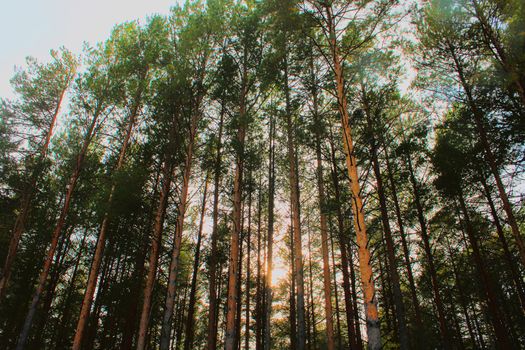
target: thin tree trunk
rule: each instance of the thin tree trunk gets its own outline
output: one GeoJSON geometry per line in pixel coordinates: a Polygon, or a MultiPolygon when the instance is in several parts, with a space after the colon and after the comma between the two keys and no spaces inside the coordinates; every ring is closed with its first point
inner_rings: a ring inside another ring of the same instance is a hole
{"type": "MultiPolygon", "coordinates": [[[[337,284],[337,271],[335,259],[335,251],[334,242],[333,238],[332,225],[330,225],[330,230],[329,235],[330,239],[331,259],[333,271],[333,283],[335,302],[336,327],[337,329],[337,342],[338,344],[337,349],[342,349],[342,341],[341,326],[340,313],[339,298],[339,294],[337,284]]],[[[329,222],[331,220],[328,218],[329,222]]]]}
{"type": "Polygon", "coordinates": [[[407,350],[409,346],[408,339],[408,332],[406,322],[405,308],[401,291],[399,274],[397,268],[397,260],[395,252],[395,244],[393,238],[388,215],[388,211],[385,192],[384,192],[382,176],[378,156],[378,148],[374,131],[374,127],[372,119],[371,112],[367,97],[363,85],[362,90],[363,103],[368,126],[372,161],[372,165],[376,181],[376,187],[379,199],[381,218],[386,244],[387,257],[389,266],[390,281],[392,285],[393,297],[395,309],[395,314],[397,321],[398,334],[400,345],[400,349],[407,350]]]}
{"type": "Polygon", "coordinates": [[[360,323],[354,322],[355,318],[354,317],[357,313],[357,309],[353,307],[352,302],[353,298],[352,296],[349,272],[349,265],[353,269],[352,261],[349,262],[347,251],[346,242],[344,235],[344,220],[341,205],[342,205],[339,181],[337,171],[337,164],[335,154],[335,148],[333,142],[333,137],[331,132],[330,137],[331,160],[332,164],[331,174],[334,190],[336,205],[336,210],[338,226],[338,238],[341,255],[341,261],[343,276],[343,285],[345,308],[347,323],[347,329],[349,340],[350,348],[359,350],[362,348],[357,337],[357,330],[360,323]]]}
{"type": "MultiPolygon", "coordinates": [[[[249,193],[248,204],[248,217],[247,240],[247,251],[246,284],[246,298],[245,321],[245,350],[249,350],[250,336],[250,294],[251,272],[251,223],[252,201],[252,189],[249,193]]],[[[250,179],[251,177],[251,171],[250,173],[250,179]]]]}
{"type": "MultiPolygon", "coordinates": [[[[309,334],[308,349],[316,349],[317,347],[316,342],[317,344],[317,334],[316,327],[317,323],[316,319],[314,299],[313,298],[314,294],[313,289],[313,275],[312,260],[311,237],[310,226],[308,221],[307,225],[308,247],[308,266],[309,272],[308,277],[309,277],[308,281],[309,289],[309,306],[311,322],[311,338],[309,334]]],[[[308,327],[308,333],[310,333],[310,327],[308,327]]]]}
{"type": "Polygon", "coordinates": [[[424,215],[423,207],[420,198],[420,191],[418,183],[415,176],[410,154],[406,154],[406,162],[409,173],[409,176],[413,191],[417,211],[417,215],[420,226],[420,233],[423,243],[425,253],[427,260],[431,281],[432,288],[437,311],[441,338],[443,347],[450,350],[450,346],[448,330],[443,303],[441,297],[439,290],[439,285],[435,268],[433,255],[431,249],[427,225],[424,215]]]}
{"type": "Polygon", "coordinates": [[[189,303],[189,305],[186,327],[186,335],[184,345],[184,350],[189,350],[193,347],[194,331],[194,325],[195,321],[194,316],[196,300],[197,278],[200,262],[200,255],[202,236],[203,227],[205,215],[208,186],[208,179],[209,175],[207,172],[205,180],[205,183],[203,191],[203,197],[201,207],[201,214],[200,219],[197,239],[194,256],[193,274],[192,275],[189,303]]]}
{"type": "Polygon", "coordinates": [[[221,169],[222,159],[222,143],[223,123],[225,111],[225,105],[221,104],[220,118],[218,130],[218,135],[217,148],[215,157],[214,178],[213,215],[212,213],[213,220],[212,227],[210,259],[209,276],[209,308],[208,317],[207,350],[216,350],[217,334],[217,315],[218,311],[217,302],[217,289],[216,284],[217,276],[217,258],[218,250],[217,246],[218,242],[218,211],[220,188],[221,169]]]}
{"type": "Polygon", "coordinates": [[[348,174],[350,181],[350,188],[352,196],[352,209],[354,216],[354,224],[357,240],[359,259],[359,263],[365,310],[368,339],[368,346],[370,350],[379,350],[381,347],[380,325],[378,315],[377,303],[375,295],[374,279],[371,264],[371,260],[361,194],[357,165],[357,160],[354,151],[354,146],[351,132],[350,121],[345,90],[345,81],[338,48],[335,30],[335,22],[332,11],[331,5],[325,5],[326,12],[331,53],[333,62],[333,67],[335,78],[338,106],[341,119],[344,149],[346,158],[346,163],[348,174]]]}
{"type": "Polygon", "coordinates": [[[256,322],[255,331],[256,340],[255,342],[256,346],[256,350],[262,350],[263,346],[263,334],[262,330],[263,326],[263,315],[265,311],[263,308],[263,294],[265,290],[263,284],[262,269],[261,262],[261,242],[262,236],[261,225],[262,217],[261,219],[262,205],[262,174],[259,177],[258,193],[257,216],[257,265],[256,288],[256,322]]]}
{"type": "Polygon", "coordinates": [[[416,290],[412,269],[410,254],[405,231],[398,197],[396,184],[392,170],[387,149],[385,148],[385,155],[387,172],[391,189],[395,210],[398,225],[399,233],[401,240],[403,252],[409,285],[410,292],[416,318],[416,328],[419,328],[422,324],[421,312],[416,290]]]}
{"type": "Polygon", "coordinates": [[[303,261],[301,231],[299,183],[296,165],[297,160],[296,147],[293,135],[294,131],[292,122],[290,98],[289,94],[288,71],[288,63],[285,57],[284,66],[284,84],[286,103],[286,120],[287,142],[287,151],[289,167],[290,191],[290,195],[292,204],[292,215],[294,223],[294,260],[297,295],[297,350],[304,350],[306,343],[305,310],[304,276],[303,261]]]}
{"type": "MultiPolygon", "coordinates": [[[[294,260],[295,262],[294,236],[293,219],[290,215],[290,221],[291,221],[289,229],[290,229],[290,263],[291,277],[289,303],[290,317],[289,315],[290,323],[290,332],[291,350],[297,350],[297,328],[296,305],[296,282],[295,273],[296,275],[294,260]]],[[[290,212],[293,212],[292,206],[293,206],[290,202],[290,212]]]]}
{"type": "Polygon", "coordinates": [[[320,217],[321,247],[323,262],[324,301],[326,322],[327,350],[334,350],[333,323],[333,313],[331,299],[331,282],[328,251],[328,235],[327,218],[325,212],[325,197],[324,180],[321,150],[321,136],[322,128],[318,113],[318,108],[317,83],[315,79],[315,73],[313,70],[313,59],[311,59],[312,78],[314,87],[312,92],[313,96],[313,110],[316,127],[315,143],[317,166],[317,183],[320,217]]]}
{"type": "Polygon", "coordinates": [[[187,201],[190,182],[192,171],[194,149],[198,122],[200,118],[200,113],[197,107],[191,118],[191,123],[187,142],[186,159],[184,167],[183,180],[181,191],[180,200],[177,210],[177,221],[175,229],[168,280],[168,284],[163,318],[161,330],[160,347],[161,350],[168,350],[169,348],[171,330],[177,280],[179,260],[182,242],[182,236],[184,229],[184,223],[187,205],[187,201]]]}
{"type": "Polygon", "coordinates": [[[478,131],[482,147],[483,147],[488,165],[495,180],[499,195],[502,202],[504,211],[506,212],[507,218],[518,247],[522,264],[525,266],[525,242],[522,237],[509,199],[499,173],[498,167],[496,164],[496,159],[493,152],[485,129],[483,112],[478,106],[472,93],[471,87],[467,81],[464,72],[462,64],[456,53],[455,48],[448,39],[446,41],[451,55],[454,61],[459,79],[467,97],[468,104],[472,111],[474,118],[475,125],[478,131]]]}
{"type": "Polygon", "coordinates": [[[480,280],[484,290],[490,315],[490,319],[494,330],[497,341],[496,345],[498,349],[512,349],[514,347],[508,336],[505,326],[502,320],[495,293],[493,287],[493,282],[489,276],[482,258],[478,241],[475,236],[463,195],[460,189],[460,192],[457,196],[463,216],[466,231],[480,278],[480,280]]]}
{"type": "Polygon", "coordinates": [[[248,77],[247,66],[247,50],[245,46],[244,50],[242,80],[241,84],[239,120],[236,140],[239,148],[236,153],[233,198],[233,229],[231,234],[229,263],[227,301],[226,329],[225,336],[225,350],[234,350],[236,343],[236,335],[235,328],[236,312],[238,300],[237,289],[237,273],[239,258],[239,238],[241,231],[241,222],[242,210],[241,206],[243,185],[244,155],[245,141],[247,125],[247,114],[246,105],[248,77]]]}
{"type": "Polygon", "coordinates": [[[146,347],[146,340],[149,322],[151,307],[153,288],[157,271],[158,257],[160,253],[160,242],[162,238],[162,232],[171,184],[171,179],[172,165],[170,159],[166,159],[163,165],[162,176],[162,181],[158,207],[155,216],[148,265],[148,272],[143,294],[143,302],[139,326],[139,330],[137,340],[137,350],[144,350],[146,347]]]}
{"type": "MultiPolygon", "coordinates": [[[[109,216],[109,210],[113,204],[114,195],[116,190],[116,184],[113,180],[106,204],[107,209],[104,214],[96,245],[92,263],[78,321],[72,347],[72,350],[80,350],[84,333],[86,323],[88,319],[94,294],[96,287],[99,271],[106,242],[106,237],[109,226],[110,217],[109,216]]],[[[124,164],[125,157],[129,146],[133,130],[141,104],[140,104],[143,89],[141,84],[138,89],[133,105],[130,112],[123,142],[121,146],[114,172],[118,172],[124,164]]]]}
{"type": "Polygon", "coordinates": [[[518,296],[522,310],[525,311],[525,293],[523,287],[523,283],[519,276],[518,268],[515,263],[511,252],[508,245],[507,240],[504,234],[502,226],[492,198],[490,190],[487,184],[485,179],[482,177],[480,181],[482,185],[485,197],[486,197],[497,233],[499,239],[502,246],[504,252],[504,256],[510,271],[518,296]]]}
{"type": "Polygon", "coordinates": [[[464,314],[467,326],[468,331],[472,341],[473,345],[476,345],[476,338],[474,334],[471,322],[468,311],[467,302],[465,296],[463,292],[463,287],[457,269],[455,262],[454,263],[455,258],[452,253],[452,249],[451,248],[447,238],[447,246],[450,257],[450,260],[453,271],[456,286],[459,296],[461,307],[464,314]]]}
{"type": "Polygon", "coordinates": [[[272,303],[272,280],[273,258],[273,244],[274,222],[275,177],[275,153],[274,149],[275,127],[275,123],[271,114],[270,113],[269,132],[269,152],[268,179],[268,220],[267,243],[267,255],[266,260],[267,264],[266,268],[265,283],[264,289],[265,293],[265,305],[264,342],[264,350],[270,350],[271,346],[271,325],[272,303]]]}
{"type": "Polygon", "coordinates": [[[20,350],[24,349],[38,304],[46,282],[56,250],[62,230],[66,220],[75,188],[81,173],[85,158],[87,154],[88,148],[94,136],[94,132],[100,111],[96,111],[84,137],[83,144],[76,161],[75,167],[68,183],[64,202],[62,206],[61,212],[53,231],[49,248],[48,248],[42,270],[39,276],[38,283],[27,315],[25,319],[24,324],[17,343],[16,350],[20,350]]]}
{"type": "Polygon", "coordinates": [[[67,89],[68,85],[59,94],[58,101],[45,137],[44,143],[40,149],[40,155],[37,164],[30,177],[30,181],[24,191],[21,201],[20,210],[16,218],[7,253],[2,269],[0,271],[0,303],[6,294],[7,287],[10,277],[21,237],[24,231],[26,223],[29,213],[34,192],[38,181],[41,176],[43,164],[46,158],[50,142],[65,93],[67,89]]]}

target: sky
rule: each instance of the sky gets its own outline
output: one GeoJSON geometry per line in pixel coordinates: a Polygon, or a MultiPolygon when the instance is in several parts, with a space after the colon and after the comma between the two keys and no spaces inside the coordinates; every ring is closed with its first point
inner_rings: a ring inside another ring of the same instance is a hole
{"type": "Polygon", "coordinates": [[[107,38],[115,24],[130,20],[138,19],[144,21],[150,15],[158,13],[167,14],[176,0],[0,0],[0,97],[12,98],[13,94],[9,82],[15,66],[24,66],[26,56],[32,56],[41,61],[49,60],[49,51],[64,46],[75,53],[80,53],[84,41],[94,44],[107,38]]]}

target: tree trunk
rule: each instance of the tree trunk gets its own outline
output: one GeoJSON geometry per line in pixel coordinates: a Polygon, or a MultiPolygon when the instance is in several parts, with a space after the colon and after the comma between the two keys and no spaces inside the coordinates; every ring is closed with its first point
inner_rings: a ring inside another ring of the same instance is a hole
{"type": "MultiPolygon", "coordinates": [[[[335,302],[336,327],[337,329],[337,342],[338,344],[337,349],[342,349],[342,341],[341,326],[340,313],[339,298],[339,294],[337,284],[337,271],[335,259],[335,250],[333,236],[332,227],[330,224],[330,230],[329,234],[330,240],[331,259],[333,271],[333,283],[335,302]]],[[[328,221],[331,220],[327,217],[328,221]]]]}
{"type": "Polygon", "coordinates": [[[514,347],[509,338],[501,317],[500,311],[498,307],[495,293],[493,287],[493,283],[489,276],[482,258],[480,249],[477,238],[475,236],[474,232],[466,204],[464,200],[463,194],[460,189],[460,192],[457,196],[463,216],[466,231],[480,278],[480,281],[483,286],[484,291],[489,311],[491,321],[497,341],[496,345],[498,349],[512,349],[514,347]]]}
{"type": "Polygon", "coordinates": [[[371,264],[371,260],[364,214],[356,159],[349,121],[349,116],[347,102],[347,98],[345,92],[345,84],[336,37],[334,20],[331,5],[325,7],[327,19],[329,36],[337,94],[338,107],[341,119],[345,155],[348,174],[350,181],[350,188],[352,196],[352,209],[354,216],[354,224],[357,240],[361,277],[368,337],[368,346],[370,350],[379,350],[381,347],[381,339],[377,305],[375,294],[374,279],[371,264]]]}
{"type": "Polygon", "coordinates": [[[150,252],[148,264],[148,272],[143,294],[143,302],[139,326],[139,330],[137,340],[137,350],[144,350],[146,347],[146,340],[149,322],[151,307],[153,288],[157,271],[158,257],[160,253],[160,246],[166,209],[171,185],[171,176],[172,168],[171,159],[166,159],[163,164],[161,189],[159,199],[159,203],[156,211],[151,242],[150,252]]]}
{"type": "Polygon", "coordinates": [[[525,266],[525,242],[522,237],[509,199],[499,173],[499,171],[494,154],[490,145],[484,123],[484,118],[483,113],[475,102],[471,89],[471,87],[467,81],[464,73],[462,64],[455,51],[454,47],[449,40],[446,40],[450,53],[454,61],[456,70],[462,86],[466,94],[469,107],[471,108],[474,118],[475,125],[479,133],[480,141],[485,153],[486,159],[492,174],[494,176],[499,195],[502,202],[504,211],[506,212],[508,221],[517,244],[522,264],[525,266]]]}
{"type": "Polygon", "coordinates": [[[408,341],[408,333],[406,323],[405,308],[401,291],[399,274],[397,268],[397,261],[395,251],[395,246],[389,221],[386,197],[383,186],[378,154],[378,148],[374,133],[374,128],[370,108],[366,94],[363,85],[362,90],[363,103],[368,126],[372,165],[376,181],[376,187],[378,196],[382,223],[386,245],[387,256],[389,268],[389,273],[392,285],[393,297],[397,322],[398,333],[400,345],[400,349],[407,350],[409,346],[408,341]]]}
{"type": "Polygon", "coordinates": [[[395,210],[398,225],[399,233],[401,239],[406,270],[409,283],[409,290],[410,288],[412,302],[416,318],[416,328],[420,328],[422,321],[421,312],[416,290],[412,269],[411,258],[405,231],[398,197],[396,184],[392,170],[387,149],[385,148],[385,155],[387,172],[391,189],[395,210]]]}
{"type": "Polygon", "coordinates": [[[511,252],[508,245],[507,240],[504,234],[502,226],[491,195],[491,192],[487,184],[485,179],[482,177],[480,181],[482,185],[484,194],[487,200],[493,220],[494,224],[496,227],[497,234],[501,244],[504,252],[504,256],[508,266],[518,295],[519,301],[523,311],[525,311],[525,293],[523,287],[523,283],[519,276],[518,268],[515,263],[511,252]]]}
{"type": "MultiPolygon", "coordinates": [[[[289,304],[289,308],[290,332],[291,350],[297,350],[297,328],[296,305],[296,281],[295,274],[296,274],[294,261],[295,261],[294,237],[293,220],[290,215],[290,221],[291,221],[289,229],[290,241],[290,270],[291,274],[289,304]]],[[[291,202],[290,204],[290,212],[293,211],[291,202]]]]}
{"type": "Polygon", "coordinates": [[[29,183],[25,189],[21,199],[20,210],[16,218],[4,264],[0,272],[0,303],[4,298],[9,280],[21,237],[24,231],[27,219],[28,218],[34,191],[37,187],[37,183],[41,175],[43,164],[46,158],[50,142],[56,122],[67,87],[67,85],[60,93],[56,107],[51,120],[50,125],[47,131],[44,143],[40,149],[40,155],[37,164],[30,177],[29,183]]]}
{"type": "MultiPolygon", "coordinates": [[[[72,350],[80,350],[84,333],[86,323],[88,319],[94,294],[96,287],[99,271],[106,242],[106,237],[110,219],[109,212],[113,204],[113,200],[116,188],[115,180],[114,179],[106,202],[107,211],[105,211],[98,237],[96,246],[84,296],[73,342],[72,350]]],[[[142,84],[138,89],[128,120],[123,142],[121,146],[117,162],[114,171],[117,172],[122,168],[130,141],[138,113],[140,109],[142,92],[142,84]]]]}
{"type": "Polygon", "coordinates": [[[344,230],[344,220],[341,206],[342,204],[339,181],[337,171],[337,163],[335,153],[335,148],[333,142],[333,136],[330,132],[330,138],[331,160],[332,164],[331,175],[334,189],[338,227],[338,238],[341,255],[341,261],[343,276],[343,285],[345,308],[347,323],[347,329],[349,340],[350,348],[359,350],[362,348],[361,344],[358,340],[357,334],[357,330],[359,327],[359,323],[355,322],[355,316],[357,313],[357,308],[354,308],[352,304],[353,298],[351,290],[349,271],[349,265],[353,270],[353,265],[351,261],[349,261],[344,230]]]}
{"type": "Polygon", "coordinates": [[[200,219],[197,239],[194,256],[193,272],[192,276],[190,292],[188,313],[186,325],[186,335],[184,345],[184,350],[189,350],[193,347],[194,329],[194,322],[195,324],[194,316],[196,300],[197,278],[200,262],[200,255],[202,236],[203,226],[204,222],[208,187],[208,179],[209,175],[208,172],[205,179],[205,183],[203,191],[203,197],[201,207],[201,214],[200,219]]]}
{"type": "Polygon", "coordinates": [[[239,148],[235,157],[235,168],[233,198],[233,229],[231,235],[229,264],[228,279],[227,302],[226,328],[225,337],[225,350],[235,350],[236,340],[235,324],[238,299],[237,290],[237,272],[239,260],[239,238],[241,231],[241,222],[242,210],[241,206],[243,185],[244,155],[246,131],[248,122],[246,106],[247,90],[247,50],[245,46],[244,50],[243,67],[239,109],[239,120],[236,140],[239,148]]]}
{"type": "Polygon", "coordinates": [[[321,137],[322,127],[320,119],[319,121],[318,108],[317,83],[315,79],[315,73],[313,70],[313,59],[311,58],[312,79],[314,80],[314,87],[312,92],[313,98],[313,110],[316,127],[315,143],[317,167],[317,183],[320,217],[321,247],[323,262],[324,301],[326,322],[327,350],[334,350],[333,323],[333,313],[331,299],[331,282],[328,251],[328,235],[327,218],[325,212],[325,197],[324,180],[321,150],[321,137]]]}
{"type": "Polygon", "coordinates": [[[69,180],[66,190],[65,199],[57,222],[52,234],[50,245],[47,251],[42,270],[39,276],[38,283],[27,315],[25,319],[23,327],[18,340],[16,350],[20,350],[24,349],[36,310],[47,279],[56,250],[62,230],[66,220],[75,188],[83,166],[84,160],[87,154],[88,148],[94,136],[94,132],[100,111],[96,111],[86,132],[81,149],[78,155],[74,170],[69,180]]]}
{"type": "Polygon", "coordinates": [[[290,190],[291,194],[293,226],[294,240],[294,260],[297,295],[297,350],[304,350],[306,343],[305,310],[304,275],[301,231],[299,183],[297,171],[297,158],[295,142],[293,136],[294,132],[292,122],[290,98],[289,94],[288,73],[288,63],[285,57],[284,68],[284,84],[286,103],[286,121],[287,143],[287,151],[289,167],[290,190]]]}
{"type": "Polygon", "coordinates": [[[218,130],[218,135],[217,148],[215,157],[214,176],[214,187],[213,210],[212,218],[213,216],[212,230],[209,275],[209,308],[208,317],[207,350],[216,350],[217,334],[216,321],[218,312],[217,303],[217,289],[216,284],[217,276],[217,258],[218,250],[217,246],[218,242],[218,212],[220,188],[221,169],[222,159],[222,143],[223,123],[225,111],[224,103],[221,105],[220,118],[218,130]]]}
{"type": "MultiPolygon", "coordinates": [[[[250,334],[250,294],[251,272],[251,223],[252,201],[252,190],[250,189],[248,201],[248,217],[247,240],[247,250],[246,285],[245,287],[246,291],[246,298],[245,321],[245,350],[249,350],[250,334]]],[[[251,177],[251,171],[250,173],[250,179],[251,177]]]]}
{"type": "Polygon", "coordinates": [[[270,113],[269,132],[269,152],[268,179],[268,220],[267,243],[267,248],[265,284],[264,288],[265,294],[265,309],[264,340],[264,350],[270,350],[271,346],[271,325],[272,303],[272,280],[273,258],[273,244],[274,222],[274,208],[275,186],[275,153],[274,149],[275,127],[275,123],[271,114],[270,113]]]}
{"type": "Polygon", "coordinates": [[[182,236],[184,228],[184,223],[187,206],[187,201],[190,182],[192,171],[194,147],[197,131],[198,122],[200,118],[200,113],[198,107],[191,117],[191,123],[187,142],[186,159],[184,167],[183,180],[181,191],[180,199],[177,210],[177,220],[174,237],[169,271],[167,293],[161,331],[160,346],[160,350],[168,350],[170,342],[171,329],[177,279],[179,260],[182,242],[182,236]]]}
{"type": "Polygon", "coordinates": [[[417,215],[420,226],[420,233],[423,244],[431,279],[431,283],[434,297],[434,301],[436,305],[438,316],[439,325],[442,344],[445,349],[450,349],[450,346],[448,330],[443,303],[441,297],[439,290],[439,285],[429,238],[426,221],[424,215],[423,207],[420,198],[420,194],[419,185],[415,177],[410,154],[406,154],[406,162],[409,173],[409,176],[413,191],[417,211],[417,215]]]}

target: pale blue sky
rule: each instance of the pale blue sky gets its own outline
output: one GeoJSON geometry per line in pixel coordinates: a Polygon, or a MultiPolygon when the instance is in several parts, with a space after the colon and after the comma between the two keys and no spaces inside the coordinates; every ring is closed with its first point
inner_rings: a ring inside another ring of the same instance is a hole
{"type": "Polygon", "coordinates": [[[106,39],[113,26],[118,23],[129,20],[138,19],[144,20],[147,16],[156,13],[167,14],[171,5],[176,4],[176,0],[0,0],[0,97],[13,97],[9,83],[15,65],[19,66],[24,64],[25,56],[33,56],[40,60],[47,60],[49,56],[49,50],[64,46],[76,53],[81,52],[83,40],[92,43],[106,39]]]}

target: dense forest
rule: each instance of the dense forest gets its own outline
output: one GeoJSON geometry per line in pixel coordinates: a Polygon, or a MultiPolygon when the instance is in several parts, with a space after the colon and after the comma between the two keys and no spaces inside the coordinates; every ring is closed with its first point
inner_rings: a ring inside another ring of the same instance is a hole
{"type": "Polygon", "coordinates": [[[85,46],[78,54],[63,48],[52,50],[47,61],[30,58],[15,70],[11,83],[15,97],[0,101],[0,349],[265,349],[372,349],[525,349],[525,3],[521,0],[438,0],[416,1],[374,0],[207,0],[173,6],[169,15],[117,24],[106,41],[85,46]]]}

